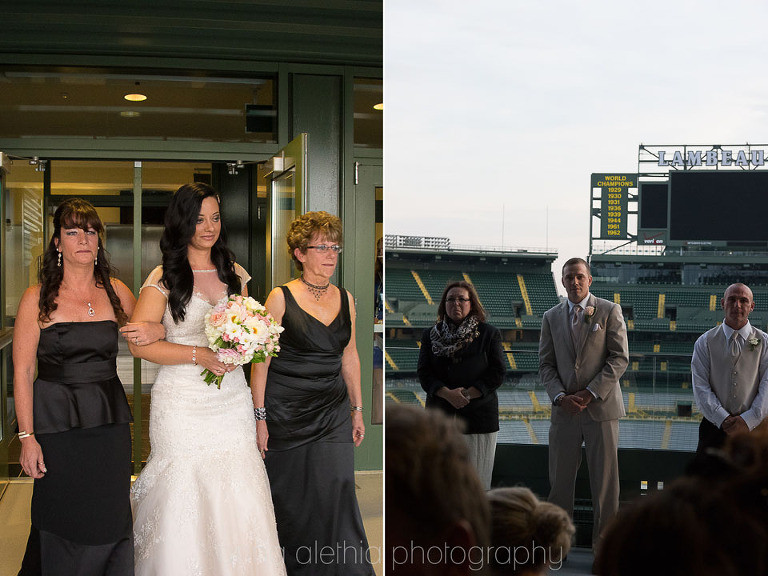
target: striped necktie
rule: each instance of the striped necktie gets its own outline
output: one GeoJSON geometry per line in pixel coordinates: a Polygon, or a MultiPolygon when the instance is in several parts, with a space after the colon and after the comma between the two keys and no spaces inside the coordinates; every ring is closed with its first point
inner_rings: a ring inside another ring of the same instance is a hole
{"type": "Polygon", "coordinates": [[[573,340],[574,342],[578,342],[580,323],[582,309],[580,305],[574,305],[572,313],[572,319],[571,328],[573,340]]]}

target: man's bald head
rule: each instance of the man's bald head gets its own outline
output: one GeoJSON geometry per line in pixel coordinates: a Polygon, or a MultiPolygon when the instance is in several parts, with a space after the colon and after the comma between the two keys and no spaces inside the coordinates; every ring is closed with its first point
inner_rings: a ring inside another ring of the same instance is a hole
{"type": "Polygon", "coordinates": [[[731,328],[735,330],[741,329],[748,321],[748,316],[755,307],[752,290],[744,284],[740,283],[734,283],[727,288],[720,304],[725,312],[725,323],[731,328]]]}

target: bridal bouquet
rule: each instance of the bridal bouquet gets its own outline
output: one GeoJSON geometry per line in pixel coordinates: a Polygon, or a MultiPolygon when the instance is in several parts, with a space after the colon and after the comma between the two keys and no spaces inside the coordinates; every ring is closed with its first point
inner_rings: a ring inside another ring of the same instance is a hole
{"type": "MultiPolygon", "coordinates": [[[[267,356],[276,357],[279,350],[279,336],[283,329],[259,302],[252,298],[234,294],[220,300],[212,310],[205,316],[205,331],[209,344],[209,348],[217,353],[218,359],[225,364],[238,365],[264,362],[267,356]]],[[[216,375],[207,369],[200,373],[208,385],[215,382],[220,390],[223,375],[216,375]]]]}

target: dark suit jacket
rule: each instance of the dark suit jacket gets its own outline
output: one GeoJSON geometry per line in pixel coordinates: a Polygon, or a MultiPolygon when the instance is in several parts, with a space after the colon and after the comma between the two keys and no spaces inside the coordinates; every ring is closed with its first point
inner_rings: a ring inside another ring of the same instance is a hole
{"type": "Polygon", "coordinates": [[[619,380],[627,368],[629,359],[626,328],[620,306],[590,294],[587,305],[595,307],[595,313],[590,319],[584,318],[580,342],[574,345],[571,330],[567,300],[547,311],[543,316],[539,353],[539,370],[541,379],[551,400],[561,393],[572,394],[588,387],[599,396],[595,401],[590,402],[586,409],[593,420],[600,421],[615,419],[625,415],[619,380]]]}
{"type": "Polygon", "coordinates": [[[465,433],[474,434],[495,432],[499,430],[498,401],[496,390],[502,383],[505,370],[505,361],[499,329],[482,322],[478,326],[479,336],[453,358],[435,356],[432,351],[430,329],[425,330],[422,337],[417,371],[422,387],[427,393],[426,406],[439,408],[447,414],[458,416],[466,423],[465,433]],[[434,394],[444,386],[450,389],[476,387],[483,395],[479,398],[474,399],[465,407],[457,410],[447,401],[434,394]]]}

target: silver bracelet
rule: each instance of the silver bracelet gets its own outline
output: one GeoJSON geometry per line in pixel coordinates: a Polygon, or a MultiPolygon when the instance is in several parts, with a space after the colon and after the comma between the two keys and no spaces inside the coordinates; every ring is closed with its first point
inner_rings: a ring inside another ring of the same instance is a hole
{"type": "Polygon", "coordinates": [[[361,406],[351,406],[351,411],[356,411],[361,412],[363,411],[363,407],[361,406]]]}
{"type": "Polygon", "coordinates": [[[260,407],[258,408],[254,408],[254,412],[255,418],[258,421],[262,421],[266,420],[266,408],[264,407],[260,407]]]}
{"type": "Polygon", "coordinates": [[[34,435],[34,432],[19,431],[18,436],[19,440],[29,437],[34,435]]]}

